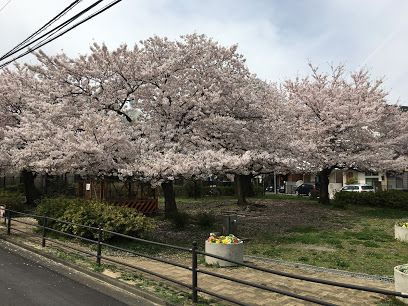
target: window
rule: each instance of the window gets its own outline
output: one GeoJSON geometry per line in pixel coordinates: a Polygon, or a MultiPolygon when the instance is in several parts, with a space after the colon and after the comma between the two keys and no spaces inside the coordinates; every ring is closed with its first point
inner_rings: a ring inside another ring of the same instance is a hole
{"type": "Polygon", "coordinates": [[[397,177],[396,175],[396,188],[398,189],[402,189],[403,187],[403,177],[402,175],[398,175],[397,177]]]}
{"type": "Polygon", "coordinates": [[[338,170],[337,169],[334,173],[334,183],[343,183],[343,172],[338,170]]]}
{"type": "Polygon", "coordinates": [[[366,171],[365,176],[378,176],[378,172],[367,172],[366,171]]]}
{"type": "Polygon", "coordinates": [[[387,187],[389,189],[403,189],[404,187],[404,175],[390,175],[389,177],[388,175],[387,182],[388,182],[387,187]]]}

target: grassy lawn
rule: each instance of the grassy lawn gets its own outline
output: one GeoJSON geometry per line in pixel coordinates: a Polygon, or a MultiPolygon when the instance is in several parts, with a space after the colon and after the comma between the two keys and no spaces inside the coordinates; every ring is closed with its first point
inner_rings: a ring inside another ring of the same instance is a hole
{"type": "Polygon", "coordinates": [[[364,273],[382,275],[393,275],[393,267],[400,264],[408,263],[408,243],[397,242],[394,238],[394,222],[404,218],[408,219],[408,211],[388,209],[350,206],[345,210],[324,206],[306,198],[283,195],[267,195],[266,197],[250,199],[251,203],[256,204],[238,208],[233,197],[189,199],[178,199],[179,210],[191,216],[185,228],[175,228],[167,221],[163,220],[154,238],[179,245],[189,245],[192,240],[204,241],[209,232],[220,230],[221,214],[236,213],[239,219],[238,230],[238,236],[249,238],[245,251],[247,255],[254,255],[325,267],[364,273]],[[217,222],[206,228],[198,225],[194,220],[194,216],[204,212],[217,216],[217,222]]]}
{"type": "Polygon", "coordinates": [[[320,228],[314,224],[306,226],[294,226],[280,235],[261,235],[252,243],[248,245],[248,252],[252,254],[261,255],[330,268],[335,268],[364,273],[386,275],[393,275],[393,266],[408,262],[408,244],[400,242],[394,240],[393,228],[395,221],[403,217],[408,217],[408,213],[393,210],[360,208],[361,207],[349,207],[350,216],[345,220],[333,219],[333,228],[328,227],[320,228]]]}

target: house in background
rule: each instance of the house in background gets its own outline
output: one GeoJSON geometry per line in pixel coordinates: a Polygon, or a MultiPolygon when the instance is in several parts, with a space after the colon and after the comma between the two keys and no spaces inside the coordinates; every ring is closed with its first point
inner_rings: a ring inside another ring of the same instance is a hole
{"type": "MultiPolygon", "coordinates": [[[[344,185],[351,184],[365,184],[373,186],[376,191],[395,190],[408,190],[408,171],[398,174],[387,172],[362,172],[355,170],[334,169],[329,178],[329,194],[330,198],[333,198],[335,193],[341,189],[344,185]]],[[[280,175],[279,178],[285,186],[286,193],[290,194],[294,194],[297,186],[301,183],[308,183],[315,184],[319,181],[316,173],[306,173],[304,174],[294,174],[280,175]]]]}

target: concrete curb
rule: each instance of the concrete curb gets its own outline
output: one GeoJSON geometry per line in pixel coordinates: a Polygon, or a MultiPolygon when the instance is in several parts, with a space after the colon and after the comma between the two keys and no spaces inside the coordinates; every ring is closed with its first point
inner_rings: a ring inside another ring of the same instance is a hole
{"type": "Polygon", "coordinates": [[[93,272],[56,257],[50,254],[44,253],[34,248],[24,244],[1,233],[0,238],[6,243],[0,246],[1,247],[8,247],[8,249],[25,258],[38,260],[47,268],[64,276],[87,286],[93,289],[113,297],[122,302],[129,305],[142,305],[151,306],[155,305],[166,306],[174,306],[174,305],[161,299],[160,298],[142,290],[121,281],[99,273],[93,272]],[[11,249],[13,248],[18,248],[15,250],[11,249]]]}

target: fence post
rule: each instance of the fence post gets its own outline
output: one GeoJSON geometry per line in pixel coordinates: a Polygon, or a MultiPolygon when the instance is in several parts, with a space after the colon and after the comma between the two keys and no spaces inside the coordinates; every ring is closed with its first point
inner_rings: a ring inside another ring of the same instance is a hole
{"type": "Polygon", "coordinates": [[[197,288],[198,284],[197,261],[197,242],[194,241],[192,245],[192,299],[193,303],[197,303],[198,301],[197,288]]]}
{"type": "Polygon", "coordinates": [[[11,233],[11,213],[8,209],[7,211],[7,235],[10,235],[11,233]]]}
{"type": "Polygon", "coordinates": [[[47,225],[48,221],[47,223],[47,218],[45,215],[43,218],[42,238],[42,247],[45,247],[46,245],[46,230],[47,225]]]}
{"type": "Polygon", "coordinates": [[[102,233],[102,228],[100,224],[98,227],[98,234],[97,249],[96,262],[99,267],[101,264],[101,249],[102,233]]]}

